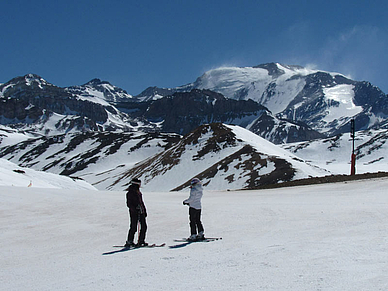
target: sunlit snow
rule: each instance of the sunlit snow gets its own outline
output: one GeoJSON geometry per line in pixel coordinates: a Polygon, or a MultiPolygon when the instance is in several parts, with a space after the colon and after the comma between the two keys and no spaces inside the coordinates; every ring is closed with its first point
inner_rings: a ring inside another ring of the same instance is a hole
{"type": "MultiPolygon", "coordinates": [[[[0,226],[1,267],[0,278],[2,290],[91,290],[292,290],[387,290],[386,267],[388,260],[388,230],[386,220],[388,213],[387,179],[372,180],[268,190],[244,191],[208,191],[205,187],[202,202],[202,219],[207,237],[223,237],[220,241],[195,243],[179,247],[181,243],[173,240],[189,237],[188,210],[181,202],[188,197],[188,192],[143,192],[148,214],[147,220],[148,228],[146,240],[150,243],[166,243],[165,247],[152,249],[146,248],[123,251],[112,246],[124,244],[128,229],[128,212],[125,201],[125,192],[90,191],[77,189],[69,190],[33,186],[27,187],[23,181],[13,178],[13,182],[23,186],[0,186],[0,226]]],[[[9,180],[4,174],[0,167],[0,178],[9,180]]],[[[52,175],[46,178],[48,184],[53,184],[52,175]]]]}
{"type": "Polygon", "coordinates": [[[356,106],[353,101],[354,95],[354,85],[341,84],[333,87],[323,89],[325,97],[326,97],[329,103],[332,100],[336,102],[336,105],[332,106],[329,105],[327,115],[322,119],[326,122],[330,123],[329,122],[340,119],[346,117],[351,117],[356,115],[363,110],[361,106],[356,106]]]}

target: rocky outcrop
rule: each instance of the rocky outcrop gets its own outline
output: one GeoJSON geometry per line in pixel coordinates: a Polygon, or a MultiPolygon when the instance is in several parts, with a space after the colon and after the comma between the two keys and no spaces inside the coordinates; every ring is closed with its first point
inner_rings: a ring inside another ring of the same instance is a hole
{"type": "Polygon", "coordinates": [[[241,101],[227,99],[222,95],[209,90],[200,90],[196,89],[189,92],[177,92],[172,95],[152,102],[149,106],[144,114],[145,118],[153,122],[163,122],[162,126],[163,132],[173,132],[181,134],[185,134],[193,130],[203,124],[218,122],[232,124],[237,124],[241,126],[246,126],[268,109],[251,100],[241,101]]]}

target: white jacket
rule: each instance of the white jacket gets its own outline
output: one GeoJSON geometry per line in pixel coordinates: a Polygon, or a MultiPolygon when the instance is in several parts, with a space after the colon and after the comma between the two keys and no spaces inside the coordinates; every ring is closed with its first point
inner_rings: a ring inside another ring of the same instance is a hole
{"type": "Polygon", "coordinates": [[[184,203],[188,203],[190,207],[197,209],[201,209],[201,199],[203,195],[203,191],[202,186],[200,183],[198,183],[193,186],[192,186],[190,191],[190,195],[188,199],[184,200],[184,203]]]}

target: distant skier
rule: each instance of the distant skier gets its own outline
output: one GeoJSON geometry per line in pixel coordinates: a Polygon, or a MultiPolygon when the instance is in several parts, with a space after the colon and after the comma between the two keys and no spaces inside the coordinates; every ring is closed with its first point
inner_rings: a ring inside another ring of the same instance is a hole
{"type": "Polygon", "coordinates": [[[145,239],[147,228],[146,220],[147,214],[145,205],[142,198],[142,194],[140,191],[141,181],[135,177],[131,182],[131,184],[127,190],[126,199],[127,207],[129,208],[130,220],[130,228],[128,233],[128,237],[126,242],[125,247],[140,247],[149,245],[145,241],[145,239]],[[137,231],[138,222],[140,222],[140,229],[138,239],[138,243],[134,245],[134,236],[137,231]]]}
{"type": "Polygon", "coordinates": [[[197,178],[191,179],[190,194],[189,198],[183,201],[183,204],[189,206],[189,212],[190,228],[191,234],[188,240],[190,241],[201,240],[205,239],[203,226],[201,222],[201,199],[203,195],[202,182],[197,178]]]}

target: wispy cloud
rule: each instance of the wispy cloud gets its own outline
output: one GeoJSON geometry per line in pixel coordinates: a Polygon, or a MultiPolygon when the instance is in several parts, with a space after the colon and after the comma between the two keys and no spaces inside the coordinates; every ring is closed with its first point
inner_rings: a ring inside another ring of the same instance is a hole
{"type": "Polygon", "coordinates": [[[388,56],[387,54],[388,36],[387,32],[373,26],[355,26],[351,29],[340,32],[336,35],[328,38],[322,47],[320,55],[317,60],[318,64],[331,70],[336,70],[348,75],[357,80],[366,80],[381,83],[374,85],[388,87],[387,80],[388,74],[386,69],[388,66],[388,56]]]}
{"type": "Polygon", "coordinates": [[[283,36],[285,40],[290,41],[286,48],[286,53],[287,61],[314,68],[342,73],[356,80],[366,80],[388,92],[388,56],[387,52],[388,44],[388,32],[378,27],[357,25],[349,29],[345,29],[333,35],[328,36],[319,41],[313,31],[306,23],[298,23],[288,28],[283,36]]]}
{"type": "Polygon", "coordinates": [[[388,47],[388,31],[376,26],[364,25],[358,25],[331,33],[322,27],[318,28],[307,21],[301,21],[285,28],[281,33],[272,35],[264,41],[262,39],[250,47],[242,48],[235,54],[226,55],[223,57],[219,57],[218,62],[212,62],[212,67],[204,67],[203,71],[223,66],[251,66],[266,62],[280,62],[291,65],[301,65],[313,69],[323,70],[340,73],[349,77],[355,80],[366,80],[379,87],[388,94],[388,53],[386,52],[388,47]]]}

